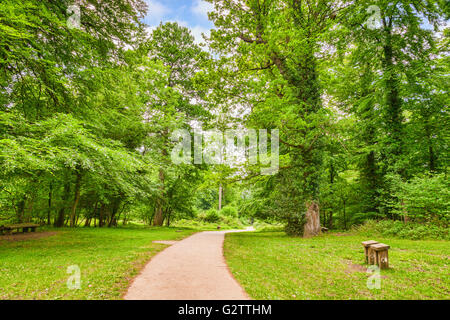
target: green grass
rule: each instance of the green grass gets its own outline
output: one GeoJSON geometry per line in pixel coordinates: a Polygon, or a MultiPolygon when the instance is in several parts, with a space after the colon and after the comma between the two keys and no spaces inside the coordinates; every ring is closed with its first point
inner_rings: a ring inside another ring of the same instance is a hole
{"type": "Polygon", "coordinates": [[[11,242],[0,239],[0,300],[5,299],[120,299],[132,279],[149,259],[158,252],[167,247],[166,245],[152,243],[153,240],[178,240],[191,234],[195,231],[185,229],[178,233],[176,228],[102,228],[50,229],[45,231],[59,231],[58,235],[32,240],[11,242]],[[67,286],[67,281],[70,276],[67,272],[67,268],[72,265],[78,265],[81,272],[81,290],[70,290],[67,286]]]}
{"type": "Polygon", "coordinates": [[[226,260],[233,274],[252,298],[259,299],[449,299],[450,295],[450,242],[437,240],[423,241],[416,241],[383,237],[378,237],[374,239],[390,245],[389,257],[390,269],[381,271],[381,289],[367,289],[367,280],[372,275],[364,271],[356,271],[359,265],[364,266],[364,253],[361,241],[370,240],[367,236],[330,234],[308,239],[287,237],[283,232],[254,232],[252,233],[237,233],[227,234],[224,247],[226,260]]]}

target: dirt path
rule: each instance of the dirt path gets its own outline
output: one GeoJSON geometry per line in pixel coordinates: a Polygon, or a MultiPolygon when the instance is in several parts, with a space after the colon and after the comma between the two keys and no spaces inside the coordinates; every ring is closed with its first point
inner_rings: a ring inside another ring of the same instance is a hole
{"type": "Polygon", "coordinates": [[[123,299],[128,300],[191,300],[243,300],[250,299],[231,274],[226,264],[223,254],[223,245],[225,233],[238,231],[206,231],[191,236],[174,244],[153,257],[140,274],[135,279],[123,299]]]}

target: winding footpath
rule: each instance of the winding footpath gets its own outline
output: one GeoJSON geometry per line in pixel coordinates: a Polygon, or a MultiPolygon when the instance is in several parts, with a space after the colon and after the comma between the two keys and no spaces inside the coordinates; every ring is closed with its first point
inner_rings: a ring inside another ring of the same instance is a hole
{"type": "MultiPolygon", "coordinates": [[[[226,232],[243,232],[241,231],[205,231],[193,235],[172,245],[153,257],[140,274],[134,280],[123,298],[127,300],[246,300],[250,299],[231,274],[225,261],[223,253],[223,245],[226,232]]],[[[253,231],[252,227],[244,231],[253,231]]]]}

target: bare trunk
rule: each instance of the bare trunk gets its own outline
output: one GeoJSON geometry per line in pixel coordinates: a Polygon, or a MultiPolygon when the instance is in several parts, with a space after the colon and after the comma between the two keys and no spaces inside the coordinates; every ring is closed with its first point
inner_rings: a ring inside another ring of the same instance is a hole
{"type": "Polygon", "coordinates": [[[94,218],[97,212],[98,202],[98,200],[95,204],[94,209],[92,213],[89,217],[88,216],[85,223],[85,227],[90,227],[91,222],[92,218],[94,218]]]}
{"type": "Polygon", "coordinates": [[[219,205],[218,210],[220,211],[222,208],[222,184],[220,184],[219,187],[219,205]]]}
{"type": "Polygon", "coordinates": [[[343,201],[343,209],[344,225],[344,229],[347,230],[346,219],[346,201],[343,201]]]}
{"type": "Polygon", "coordinates": [[[104,223],[104,218],[105,204],[102,204],[100,208],[99,219],[98,225],[99,227],[103,227],[104,223]]]}
{"type": "Polygon", "coordinates": [[[406,209],[404,201],[402,199],[401,203],[402,211],[405,225],[408,221],[407,211],[406,209]]]}
{"type": "Polygon", "coordinates": [[[111,215],[110,221],[109,222],[108,227],[117,226],[116,219],[116,215],[118,211],[120,204],[120,200],[115,200],[117,201],[114,201],[112,210],[111,215]]]}
{"type": "Polygon", "coordinates": [[[36,194],[33,194],[29,202],[27,210],[28,214],[26,218],[24,220],[27,222],[31,222],[33,215],[32,215],[34,203],[35,202],[36,194]]]}
{"type": "Polygon", "coordinates": [[[166,226],[169,227],[170,225],[171,211],[172,210],[168,210],[167,214],[166,212],[167,217],[167,221],[166,226]]]}
{"type": "Polygon", "coordinates": [[[62,199],[63,201],[62,206],[59,211],[58,214],[58,216],[55,222],[55,227],[62,227],[64,226],[65,216],[65,210],[66,202],[69,196],[70,190],[70,181],[67,181],[64,186],[64,191],[62,199]]]}
{"type": "Polygon", "coordinates": [[[18,222],[21,223],[23,222],[24,215],[25,209],[25,204],[26,198],[25,198],[19,202],[18,205],[18,222]]]}
{"type": "Polygon", "coordinates": [[[77,172],[76,180],[75,191],[74,201],[72,206],[71,213],[70,225],[71,227],[75,227],[76,223],[76,210],[80,197],[80,193],[81,177],[81,173],[79,172],[77,172]]]}
{"type": "Polygon", "coordinates": [[[429,167],[431,172],[434,172],[435,170],[435,157],[434,155],[433,148],[430,144],[429,149],[429,167]]]}
{"type": "Polygon", "coordinates": [[[157,200],[157,205],[155,215],[153,221],[153,225],[156,226],[162,226],[163,224],[164,219],[163,214],[163,207],[162,202],[163,204],[162,196],[163,198],[164,184],[164,180],[165,178],[163,169],[159,169],[159,177],[161,185],[160,188],[160,193],[161,191],[160,197],[162,197],[157,200]]]}
{"type": "Polygon", "coordinates": [[[48,204],[47,221],[47,225],[51,225],[51,215],[52,197],[53,185],[51,182],[49,188],[48,200],[48,204]]]}
{"type": "Polygon", "coordinates": [[[153,224],[155,226],[162,226],[163,222],[163,210],[160,204],[159,204],[157,209],[156,207],[155,217],[154,215],[153,224]]]}
{"type": "Polygon", "coordinates": [[[328,228],[331,229],[333,228],[333,211],[331,210],[329,215],[328,224],[328,228]]]}
{"type": "Polygon", "coordinates": [[[304,226],[304,230],[303,237],[312,237],[317,235],[320,234],[321,229],[320,224],[320,215],[319,206],[317,202],[315,201],[311,201],[306,204],[307,209],[306,214],[306,222],[304,226]]]}

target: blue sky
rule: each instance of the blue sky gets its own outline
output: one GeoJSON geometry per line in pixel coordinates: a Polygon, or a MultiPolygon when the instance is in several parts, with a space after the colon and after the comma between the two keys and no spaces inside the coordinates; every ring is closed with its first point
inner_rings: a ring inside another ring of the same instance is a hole
{"type": "Polygon", "coordinates": [[[149,7],[148,13],[144,20],[144,22],[150,26],[150,30],[159,25],[160,22],[175,21],[182,25],[190,28],[197,42],[201,42],[202,40],[201,33],[209,34],[210,29],[214,26],[212,22],[208,20],[207,12],[212,10],[212,5],[209,3],[202,0],[145,0],[149,7]]]}

